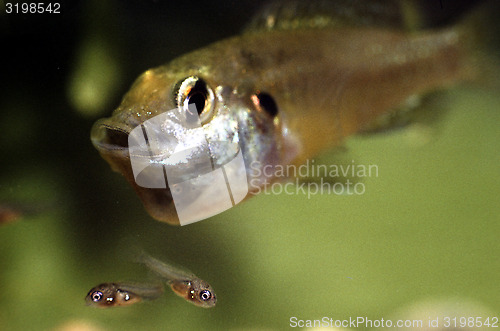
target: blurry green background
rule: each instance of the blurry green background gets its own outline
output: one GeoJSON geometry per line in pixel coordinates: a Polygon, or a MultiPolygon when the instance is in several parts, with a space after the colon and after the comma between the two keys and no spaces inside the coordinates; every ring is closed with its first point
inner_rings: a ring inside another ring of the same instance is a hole
{"type": "MultiPolygon", "coordinates": [[[[348,155],[341,155],[342,161],[378,165],[379,176],[363,180],[367,193],[359,196],[314,195],[260,195],[209,220],[182,227],[174,227],[151,220],[125,180],[111,170],[90,144],[89,133],[92,123],[99,117],[108,116],[138,74],[186,52],[233,34],[249,19],[251,13],[262,1],[218,1],[202,3],[169,4],[161,1],[74,1],[63,4],[61,15],[12,15],[0,14],[4,59],[1,69],[0,114],[0,203],[17,205],[27,216],[13,223],[0,225],[0,330],[80,330],[231,329],[279,329],[289,327],[289,318],[316,319],[326,316],[336,319],[363,316],[374,319],[409,316],[417,311],[409,306],[419,302],[432,311],[431,301],[450,300],[469,309],[466,313],[500,316],[500,292],[498,284],[500,269],[500,152],[500,96],[497,91],[461,86],[442,94],[441,106],[447,109],[436,124],[415,124],[406,129],[376,135],[352,137],[345,143],[348,155]],[[190,305],[168,290],[160,300],[122,308],[101,310],[85,306],[84,298],[89,289],[101,282],[148,279],[147,271],[131,262],[125,247],[139,245],[155,256],[176,261],[212,284],[218,296],[217,307],[207,310],[190,305]]],[[[320,158],[324,164],[338,163],[338,154],[328,152],[320,158]]],[[[449,1],[443,1],[444,9],[436,2],[435,10],[448,10],[449,1]]]]}

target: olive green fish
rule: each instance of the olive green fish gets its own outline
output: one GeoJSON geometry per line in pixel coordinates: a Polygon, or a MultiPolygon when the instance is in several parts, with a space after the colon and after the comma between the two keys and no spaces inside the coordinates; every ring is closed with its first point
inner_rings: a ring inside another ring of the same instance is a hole
{"type": "MultiPolygon", "coordinates": [[[[264,166],[271,167],[297,165],[327,149],[341,144],[345,138],[369,127],[374,120],[401,106],[408,98],[465,81],[474,80],[478,74],[476,47],[473,35],[465,23],[434,30],[410,31],[406,23],[402,1],[344,1],[310,3],[284,2],[268,6],[253,20],[243,34],[210,45],[176,59],[167,64],[147,71],[138,78],[111,117],[97,121],[92,130],[92,142],[114,170],[122,173],[135,189],[150,215],[158,220],[178,226],[179,222],[170,188],[145,188],[137,184],[132,170],[128,142],[130,131],[147,121],[176,107],[189,113],[188,105],[195,105],[207,142],[226,141],[238,143],[240,150],[209,150],[218,157],[212,167],[220,168],[242,151],[250,193],[273,181],[272,171],[261,171],[264,166]]],[[[167,148],[151,157],[151,162],[163,166],[166,172],[185,170],[186,163],[171,164],[164,161],[174,152],[167,148]]],[[[191,137],[193,128],[164,125],[155,134],[169,133],[179,137],[191,137]]],[[[199,209],[211,209],[212,214],[222,206],[201,204],[199,209]]],[[[199,155],[195,151],[186,161],[196,163],[199,155]]]]}

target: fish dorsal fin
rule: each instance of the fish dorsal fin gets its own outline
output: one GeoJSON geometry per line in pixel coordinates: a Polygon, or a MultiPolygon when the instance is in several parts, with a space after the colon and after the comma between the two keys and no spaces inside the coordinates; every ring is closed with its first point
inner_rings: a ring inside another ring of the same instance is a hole
{"type": "Polygon", "coordinates": [[[399,0],[316,0],[311,1],[299,0],[294,0],[284,1],[274,1],[260,9],[243,31],[249,33],[276,30],[289,30],[313,28],[338,27],[359,27],[366,26],[392,28],[404,29],[408,28],[406,20],[407,13],[405,1],[399,0]]]}

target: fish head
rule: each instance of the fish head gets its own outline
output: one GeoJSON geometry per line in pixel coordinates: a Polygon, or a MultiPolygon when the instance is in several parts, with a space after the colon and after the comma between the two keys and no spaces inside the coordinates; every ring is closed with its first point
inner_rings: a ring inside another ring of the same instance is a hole
{"type": "Polygon", "coordinates": [[[245,194],[257,191],[272,179],[269,175],[273,171],[262,171],[286,162],[290,157],[286,151],[286,130],[271,91],[255,84],[256,77],[245,73],[245,68],[234,62],[211,58],[202,52],[195,52],[167,65],[146,71],[138,78],[111,117],[97,121],[92,128],[91,138],[94,145],[114,170],[120,172],[132,185],[149,213],[155,219],[176,225],[180,224],[178,211],[180,207],[174,199],[179,189],[185,196],[185,204],[181,208],[195,210],[193,218],[203,219],[227,209],[212,200],[216,194],[202,194],[199,187],[214,187],[204,178],[212,171],[225,167],[226,176],[246,177],[245,194]],[[229,170],[225,166],[241,154],[242,166],[229,170]],[[133,169],[134,160],[143,164],[140,173],[133,169]]]}
{"type": "Polygon", "coordinates": [[[200,279],[195,278],[191,280],[182,280],[174,281],[170,283],[171,288],[174,292],[174,293],[183,298],[189,302],[197,306],[204,308],[210,308],[216,306],[217,299],[214,291],[210,284],[200,279]]]}
{"type": "Polygon", "coordinates": [[[105,286],[104,284],[100,284],[100,285],[95,287],[90,290],[85,298],[86,304],[91,306],[100,307],[110,306],[114,304],[112,297],[113,298],[114,291],[110,291],[109,287],[105,286]],[[107,300],[107,298],[111,298],[111,300],[107,300]]]}

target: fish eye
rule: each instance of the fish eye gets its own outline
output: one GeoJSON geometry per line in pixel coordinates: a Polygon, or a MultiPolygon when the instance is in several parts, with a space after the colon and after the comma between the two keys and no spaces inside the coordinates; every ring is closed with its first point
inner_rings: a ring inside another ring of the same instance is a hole
{"type": "Polygon", "coordinates": [[[188,104],[194,104],[201,122],[203,124],[207,123],[212,118],[214,106],[214,94],[204,80],[196,76],[192,76],[184,79],[177,84],[178,88],[175,93],[174,98],[176,100],[177,106],[182,108],[189,112],[188,104]]]}
{"type": "Polygon", "coordinates": [[[206,290],[204,290],[200,292],[199,296],[202,301],[206,301],[210,299],[211,299],[212,295],[210,291],[206,290]]]}
{"type": "Polygon", "coordinates": [[[101,301],[101,300],[103,297],[103,293],[99,291],[98,291],[91,293],[91,298],[93,302],[97,302],[101,301]]]}
{"type": "Polygon", "coordinates": [[[273,118],[277,116],[278,112],[278,108],[275,102],[273,97],[269,94],[264,92],[259,91],[251,97],[252,100],[257,110],[266,112],[267,113],[273,118]]]}

